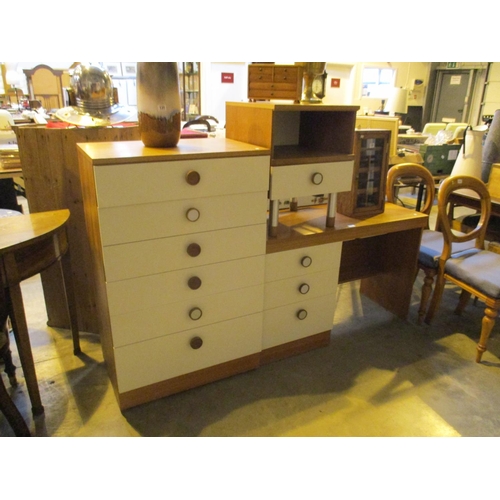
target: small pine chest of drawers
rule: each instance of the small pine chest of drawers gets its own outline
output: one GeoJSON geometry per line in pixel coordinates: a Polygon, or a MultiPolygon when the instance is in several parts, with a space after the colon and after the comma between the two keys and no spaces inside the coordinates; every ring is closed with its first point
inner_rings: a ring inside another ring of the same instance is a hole
{"type": "Polygon", "coordinates": [[[107,366],[121,409],[126,408],[257,367],[261,353],[265,272],[267,192],[269,185],[269,150],[227,139],[188,139],[171,149],[144,148],[141,142],[79,144],[79,154],[87,230],[93,253],[101,340],[107,366]]]}
{"type": "Polygon", "coordinates": [[[302,67],[294,65],[277,65],[268,63],[266,64],[250,64],[248,67],[248,98],[252,100],[269,100],[276,99],[293,100],[298,103],[300,101],[302,93],[302,87],[303,71],[302,67]]]}

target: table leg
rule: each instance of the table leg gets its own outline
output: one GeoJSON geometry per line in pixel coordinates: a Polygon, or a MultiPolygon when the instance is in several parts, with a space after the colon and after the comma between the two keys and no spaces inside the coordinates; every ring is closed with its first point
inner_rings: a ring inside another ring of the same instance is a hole
{"type": "Polygon", "coordinates": [[[27,437],[31,435],[28,427],[21,414],[11,399],[4,385],[3,381],[0,376],[0,409],[12,428],[16,436],[21,437],[27,437]]]}
{"type": "Polygon", "coordinates": [[[73,351],[75,355],[81,353],[79,338],[79,330],[78,321],[76,300],[74,291],[69,248],[62,257],[60,262],[66,299],[72,334],[73,344],[73,351]]]}
{"type": "Polygon", "coordinates": [[[22,294],[20,285],[16,284],[8,288],[7,291],[9,298],[9,316],[11,320],[14,335],[28,391],[32,405],[32,411],[34,415],[39,415],[43,414],[44,410],[41,399],[35,369],[27,324],[26,320],[22,294]]]}

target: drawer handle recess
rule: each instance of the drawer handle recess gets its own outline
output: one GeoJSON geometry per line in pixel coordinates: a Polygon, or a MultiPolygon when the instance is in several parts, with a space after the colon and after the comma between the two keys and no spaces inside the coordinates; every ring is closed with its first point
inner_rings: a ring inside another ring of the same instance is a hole
{"type": "Polygon", "coordinates": [[[197,349],[201,348],[203,344],[203,340],[199,337],[194,337],[190,340],[190,344],[191,348],[196,350],[197,349]]]}
{"type": "Polygon", "coordinates": [[[300,309],[297,313],[296,315],[299,320],[303,320],[306,319],[307,315],[307,311],[304,309],[300,309]]]}
{"type": "Polygon", "coordinates": [[[310,288],[310,286],[306,283],[302,283],[299,287],[298,289],[301,294],[307,294],[309,292],[310,288]]]}
{"type": "Polygon", "coordinates": [[[301,259],[301,265],[304,267],[309,267],[312,263],[312,259],[310,256],[306,256],[301,259]]]}
{"type": "Polygon", "coordinates": [[[201,178],[200,174],[196,171],[189,171],[186,175],[186,180],[189,185],[196,185],[200,182],[201,178]]]}
{"type": "Polygon", "coordinates": [[[196,306],[189,311],[189,317],[194,321],[195,321],[199,320],[202,316],[202,310],[196,306]]]}
{"type": "Polygon", "coordinates": [[[199,244],[195,243],[192,243],[188,245],[187,250],[188,255],[192,257],[197,257],[201,252],[201,248],[199,244]]]}
{"type": "Polygon", "coordinates": [[[200,213],[198,209],[195,208],[191,208],[187,210],[186,215],[187,219],[192,222],[196,222],[200,217],[200,213]]]}
{"type": "Polygon", "coordinates": [[[312,175],[311,180],[314,185],[320,185],[323,181],[323,174],[319,173],[321,172],[317,172],[312,175]]]}
{"type": "Polygon", "coordinates": [[[198,276],[194,276],[188,279],[188,287],[193,290],[196,290],[200,288],[202,283],[202,281],[198,276]]]}

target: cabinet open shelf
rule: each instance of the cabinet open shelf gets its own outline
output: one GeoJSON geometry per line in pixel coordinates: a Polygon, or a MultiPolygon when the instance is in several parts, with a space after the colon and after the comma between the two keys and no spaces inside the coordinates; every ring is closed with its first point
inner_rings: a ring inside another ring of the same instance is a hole
{"type": "Polygon", "coordinates": [[[271,149],[271,166],[277,166],[353,160],[354,130],[358,106],[340,106],[317,104],[282,104],[267,102],[244,103],[228,102],[226,106],[226,137],[271,149]]]}

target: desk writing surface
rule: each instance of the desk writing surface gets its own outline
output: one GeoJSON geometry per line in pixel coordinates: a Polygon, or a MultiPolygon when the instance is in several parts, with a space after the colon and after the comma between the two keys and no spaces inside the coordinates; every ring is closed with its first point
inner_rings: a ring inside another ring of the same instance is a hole
{"type": "Polygon", "coordinates": [[[371,217],[360,219],[354,219],[337,213],[335,219],[335,228],[325,227],[326,207],[301,208],[296,212],[281,212],[279,219],[278,233],[276,237],[268,239],[266,250],[268,254],[283,250],[334,242],[345,241],[382,235],[394,232],[425,228],[428,217],[424,214],[387,202],[383,213],[371,217]]]}

